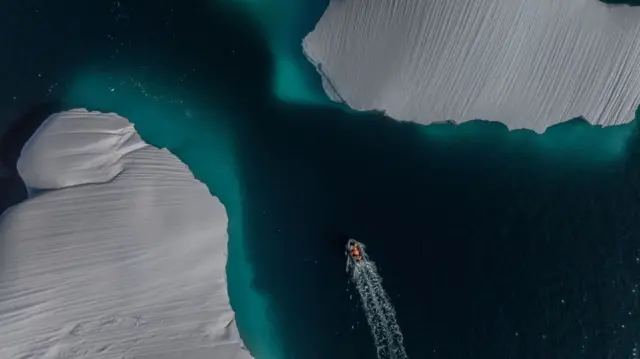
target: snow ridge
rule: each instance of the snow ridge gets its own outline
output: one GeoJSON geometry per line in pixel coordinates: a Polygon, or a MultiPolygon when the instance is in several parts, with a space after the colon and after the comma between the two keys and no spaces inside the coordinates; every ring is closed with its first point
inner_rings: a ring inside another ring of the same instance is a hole
{"type": "Polygon", "coordinates": [[[631,122],[640,100],[640,70],[636,64],[640,62],[640,8],[608,5],[596,0],[428,0],[332,0],[314,30],[303,41],[304,52],[311,62],[321,67],[320,75],[325,77],[325,90],[334,101],[342,99],[355,110],[381,110],[394,119],[425,124],[445,121],[462,122],[477,119],[503,122],[509,129],[527,128],[541,133],[554,124],[582,116],[591,124],[608,126],[631,122]]]}
{"type": "Polygon", "coordinates": [[[52,115],[25,146],[18,164],[19,172],[28,187],[47,190],[6,211],[0,222],[0,358],[177,358],[189,359],[202,358],[241,359],[250,358],[239,336],[228,298],[225,267],[227,255],[227,216],[224,208],[217,198],[211,196],[205,185],[196,180],[186,166],[166,149],[157,149],[141,140],[130,122],[120,116],[79,109],[52,115]]]}

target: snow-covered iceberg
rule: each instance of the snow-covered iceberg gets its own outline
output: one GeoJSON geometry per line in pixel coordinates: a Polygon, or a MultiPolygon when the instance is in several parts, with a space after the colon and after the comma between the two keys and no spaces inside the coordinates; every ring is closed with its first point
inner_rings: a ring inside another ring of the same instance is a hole
{"type": "Polygon", "coordinates": [[[18,170],[31,194],[29,199],[5,212],[0,221],[0,358],[7,358],[178,358],[201,358],[233,359],[250,358],[239,336],[228,297],[225,271],[227,246],[227,216],[222,205],[179,159],[164,149],[157,149],[143,142],[129,121],[114,114],[74,110],[50,116],[25,145],[18,163],[18,170]]]}
{"type": "Polygon", "coordinates": [[[303,41],[304,52],[322,73],[325,90],[334,101],[343,101],[356,110],[381,110],[394,119],[424,123],[447,121],[461,122],[477,119],[503,122],[510,129],[528,128],[541,133],[551,125],[581,116],[594,125],[613,125],[631,122],[640,99],[640,8],[604,4],[597,0],[464,0],[332,0],[314,30],[303,41]]]}

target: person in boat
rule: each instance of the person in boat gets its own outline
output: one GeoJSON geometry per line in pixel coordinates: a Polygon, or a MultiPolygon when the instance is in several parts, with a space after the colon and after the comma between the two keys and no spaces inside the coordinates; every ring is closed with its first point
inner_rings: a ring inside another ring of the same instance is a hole
{"type": "Polygon", "coordinates": [[[353,258],[359,261],[361,259],[360,252],[359,248],[357,243],[355,243],[352,248],[351,250],[351,254],[353,258]]]}

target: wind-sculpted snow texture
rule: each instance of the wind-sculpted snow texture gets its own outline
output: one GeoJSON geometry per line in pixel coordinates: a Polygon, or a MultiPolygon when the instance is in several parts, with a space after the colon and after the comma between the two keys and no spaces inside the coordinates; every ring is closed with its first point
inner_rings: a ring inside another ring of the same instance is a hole
{"type": "Polygon", "coordinates": [[[205,185],[196,180],[186,166],[166,149],[160,150],[144,143],[127,120],[116,115],[74,110],[51,116],[27,143],[18,162],[18,171],[32,194],[29,199],[5,212],[0,221],[0,358],[176,358],[189,359],[200,358],[233,359],[250,358],[239,337],[227,294],[226,281],[227,217],[222,203],[210,195],[205,185]]]}
{"type": "Polygon", "coordinates": [[[551,125],[581,116],[594,125],[614,125],[630,122],[640,101],[640,8],[604,4],[596,0],[472,0],[332,0],[314,30],[304,40],[304,51],[322,75],[325,90],[334,101],[343,101],[356,110],[381,110],[395,119],[426,124],[444,121],[462,122],[477,119],[503,122],[510,129],[528,128],[541,133],[551,125]]]}

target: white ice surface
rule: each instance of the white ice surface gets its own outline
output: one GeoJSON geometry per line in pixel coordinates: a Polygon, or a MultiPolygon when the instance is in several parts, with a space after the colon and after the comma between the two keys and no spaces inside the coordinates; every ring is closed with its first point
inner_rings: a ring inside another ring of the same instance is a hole
{"type": "Polygon", "coordinates": [[[174,155],[144,143],[127,120],[116,115],[75,110],[51,116],[25,146],[19,162],[19,171],[28,187],[48,189],[7,211],[0,220],[0,359],[47,358],[213,359],[250,358],[239,337],[226,289],[227,217],[224,208],[174,155]]]}
{"type": "Polygon", "coordinates": [[[461,122],[477,119],[503,122],[511,129],[526,128],[541,132],[551,125],[581,116],[592,124],[613,125],[630,122],[640,101],[640,7],[606,5],[596,0],[331,0],[328,8],[313,31],[305,39],[303,45],[305,53],[324,75],[324,90],[336,101],[342,100],[356,110],[382,110],[395,119],[426,124],[443,121],[461,122]]]}

